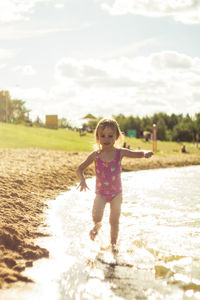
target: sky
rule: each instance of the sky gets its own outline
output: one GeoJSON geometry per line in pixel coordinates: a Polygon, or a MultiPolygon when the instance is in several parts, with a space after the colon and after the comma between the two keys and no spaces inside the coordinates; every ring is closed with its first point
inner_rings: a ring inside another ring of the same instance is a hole
{"type": "Polygon", "coordinates": [[[150,116],[158,112],[195,115],[200,109],[200,0],[0,0],[0,90],[9,90],[12,99],[21,99],[25,101],[25,106],[31,110],[30,118],[34,120],[38,116],[44,121],[46,114],[57,114],[59,118],[65,118],[73,124],[78,124],[86,114],[91,113],[98,117],[107,117],[120,114],[138,116],[150,116]]]}

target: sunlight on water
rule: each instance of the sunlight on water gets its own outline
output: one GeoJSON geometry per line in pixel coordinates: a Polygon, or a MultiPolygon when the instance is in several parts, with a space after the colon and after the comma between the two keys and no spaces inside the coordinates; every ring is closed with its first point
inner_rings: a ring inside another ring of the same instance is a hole
{"type": "Polygon", "coordinates": [[[91,191],[81,193],[74,187],[68,192],[62,194],[54,201],[50,201],[50,209],[47,217],[53,237],[40,240],[40,244],[50,250],[51,256],[49,260],[38,261],[29,273],[37,282],[30,298],[30,289],[24,298],[20,295],[18,299],[34,299],[73,300],[114,299],[168,299],[172,300],[191,299],[200,299],[200,202],[199,198],[200,192],[200,167],[193,167],[139,171],[122,174],[123,186],[123,198],[122,213],[120,221],[119,253],[113,255],[109,248],[109,206],[106,207],[102,228],[95,242],[90,241],[88,233],[92,225],[91,212],[94,195],[94,179],[87,180],[91,191]]]}

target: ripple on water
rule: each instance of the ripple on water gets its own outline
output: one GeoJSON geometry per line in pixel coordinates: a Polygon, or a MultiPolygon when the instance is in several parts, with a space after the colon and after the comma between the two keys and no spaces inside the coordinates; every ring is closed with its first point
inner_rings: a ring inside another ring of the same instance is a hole
{"type": "MultiPolygon", "coordinates": [[[[46,277],[45,285],[51,287],[50,292],[41,288],[40,292],[37,290],[35,299],[51,299],[56,300],[85,299],[89,300],[98,299],[104,300],[115,299],[160,299],[175,300],[200,299],[200,218],[200,206],[199,202],[200,186],[200,167],[180,168],[140,171],[122,174],[124,197],[120,221],[119,252],[113,255],[107,247],[109,243],[109,208],[106,207],[102,229],[96,241],[92,243],[89,239],[88,233],[92,225],[91,212],[94,195],[94,179],[87,180],[91,191],[84,193],[78,192],[75,187],[52,202],[48,220],[52,231],[52,238],[46,239],[43,246],[48,245],[51,256],[48,262],[50,268],[42,267],[38,265],[37,274],[40,273],[42,279],[46,277]],[[57,266],[56,274],[52,275],[50,271],[53,266],[57,266]]],[[[23,300],[29,298],[20,295],[17,299],[23,300]]]]}

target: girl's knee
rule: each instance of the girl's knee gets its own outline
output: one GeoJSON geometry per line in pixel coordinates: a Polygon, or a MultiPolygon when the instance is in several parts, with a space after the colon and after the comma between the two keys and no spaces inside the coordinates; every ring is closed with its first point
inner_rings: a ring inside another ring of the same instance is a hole
{"type": "Polygon", "coordinates": [[[116,208],[118,209],[112,209],[110,214],[110,218],[109,219],[110,225],[118,225],[121,213],[121,212],[120,208],[116,208]]]}
{"type": "Polygon", "coordinates": [[[94,223],[102,222],[100,221],[102,220],[105,206],[105,200],[101,197],[97,195],[94,201],[92,213],[92,215],[94,223]]]}
{"type": "Polygon", "coordinates": [[[103,212],[105,212],[101,209],[95,208],[93,208],[92,215],[93,221],[94,223],[98,223],[102,221],[103,216],[103,212]]]}
{"type": "Polygon", "coordinates": [[[120,214],[114,216],[110,216],[110,217],[109,221],[111,226],[117,227],[119,224],[120,214]]]}
{"type": "Polygon", "coordinates": [[[93,214],[92,218],[93,216],[93,222],[96,223],[100,223],[102,220],[102,216],[94,214],[93,214]]]}

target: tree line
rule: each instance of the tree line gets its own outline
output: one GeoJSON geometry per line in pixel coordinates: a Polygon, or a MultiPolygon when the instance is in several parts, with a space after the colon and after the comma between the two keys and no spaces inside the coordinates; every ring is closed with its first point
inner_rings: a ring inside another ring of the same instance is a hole
{"type": "MultiPolygon", "coordinates": [[[[156,113],[152,116],[146,116],[142,117],[130,115],[131,116],[126,116],[122,114],[114,115],[113,118],[116,119],[125,135],[127,135],[129,129],[136,129],[137,138],[142,138],[144,131],[152,133],[153,124],[157,124],[157,138],[162,141],[180,141],[191,142],[198,141],[200,136],[200,113],[196,113],[192,118],[189,114],[184,115],[182,114],[176,114],[172,113],[171,116],[165,113],[161,112],[160,113],[156,113]]],[[[19,123],[32,123],[32,122],[29,118],[29,114],[30,110],[26,108],[24,100],[20,99],[11,99],[9,91],[0,90],[0,122],[19,123]]],[[[95,128],[100,118],[94,118],[82,126],[88,127],[95,128]]],[[[64,118],[60,120],[59,127],[64,128],[72,128],[68,121],[64,118]]],[[[45,126],[38,117],[33,123],[34,125],[41,126],[45,126]]]]}
{"type": "MultiPolygon", "coordinates": [[[[4,90],[0,90],[0,122],[3,122],[16,124],[21,123],[29,126],[44,127],[45,127],[45,125],[39,117],[36,117],[36,119],[32,121],[29,117],[29,114],[31,110],[27,109],[25,105],[25,101],[21,99],[11,99],[11,97],[9,91],[4,90]]],[[[58,127],[61,128],[67,128],[72,129],[72,125],[68,122],[66,118],[60,118],[59,121],[58,127]]]]}
{"type": "Polygon", "coordinates": [[[29,114],[30,110],[28,110],[25,106],[25,101],[24,101],[20,99],[11,99],[10,93],[7,91],[0,90],[0,122],[7,122],[12,123],[25,122],[29,120],[29,114]]]}
{"type": "MultiPolygon", "coordinates": [[[[153,124],[157,124],[157,136],[158,140],[165,141],[177,141],[194,142],[199,140],[200,132],[200,113],[196,113],[194,117],[192,117],[188,114],[185,115],[181,114],[177,114],[172,113],[170,116],[166,113],[160,112],[161,113],[156,113],[152,116],[146,116],[142,117],[130,115],[131,116],[126,116],[122,114],[114,115],[113,118],[118,122],[122,132],[126,135],[128,134],[128,130],[132,129],[136,129],[137,138],[142,138],[145,131],[152,133],[153,124]]],[[[99,119],[89,121],[87,125],[91,126],[95,128],[97,123],[99,119]]]]}

